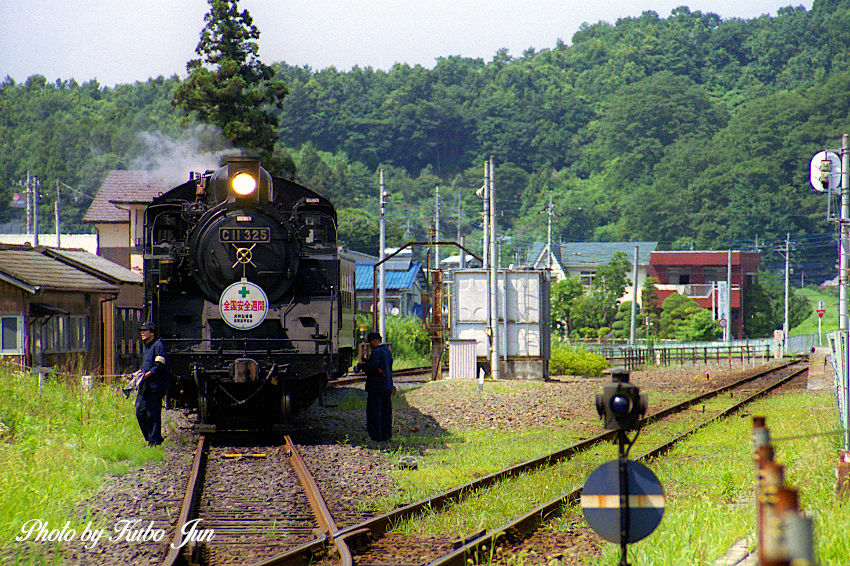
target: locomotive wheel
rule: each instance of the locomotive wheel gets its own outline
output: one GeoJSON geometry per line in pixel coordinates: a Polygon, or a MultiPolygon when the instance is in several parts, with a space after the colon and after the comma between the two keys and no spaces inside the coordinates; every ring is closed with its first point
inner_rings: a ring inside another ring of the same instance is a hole
{"type": "Polygon", "coordinates": [[[290,395],[283,393],[285,394],[281,394],[280,405],[280,414],[282,422],[286,422],[290,419],[292,412],[292,406],[291,399],[290,395]]]}
{"type": "Polygon", "coordinates": [[[208,424],[211,419],[211,409],[210,404],[208,399],[205,395],[199,394],[198,401],[198,418],[200,424],[208,424]]]}

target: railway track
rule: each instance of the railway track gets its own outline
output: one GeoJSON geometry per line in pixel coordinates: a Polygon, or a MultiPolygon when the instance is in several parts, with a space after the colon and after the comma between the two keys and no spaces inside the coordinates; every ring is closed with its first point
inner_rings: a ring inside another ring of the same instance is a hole
{"type": "MultiPolygon", "coordinates": [[[[408,382],[413,382],[430,381],[431,377],[431,366],[425,366],[421,367],[416,367],[393,370],[393,377],[395,381],[408,382]]],[[[328,381],[328,387],[338,387],[365,382],[365,374],[356,374],[328,381]]],[[[442,372],[447,371],[447,367],[443,367],[442,372]]]]}
{"type": "MultiPolygon", "coordinates": [[[[280,564],[307,564],[321,556],[324,564],[354,564],[354,556],[358,565],[467,564],[497,540],[504,540],[508,532],[512,541],[532,533],[544,519],[558,515],[562,506],[573,504],[580,496],[580,486],[561,494],[499,527],[452,537],[422,537],[412,541],[410,537],[388,534],[393,525],[424,513],[436,513],[498,483],[569,460],[572,456],[598,444],[612,441],[616,432],[607,431],[546,455],[502,470],[362,522],[338,530],[304,465],[303,495],[319,518],[310,517],[303,525],[286,522],[291,510],[270,500],[265,507],[267,522],[274,513],[287,536],[274,541],[253,542],[242,539],[247,521],[232,517],[221,523],[213,523],[214,516],[201,502],[198,495],[187,491],[172,546],[190,547],[180,552],[173,551],[164,564],[178,564],[193,558],[199,563],[238,563],[268,566],[280,564]],[[209,522],[206,529],[214,525],[216,536],[224,547],[242,548],[240,552],[225,551],[215,552],[209,542],[183,545],[182,528],[199,518],[209,522]],[[245,552],[256,547],[262,547],[262,552],[245,552]]],[[[735,382],[654,412],[641,421],[643,429],[674,418],[692,419],[693,415],[682,417],[683,412],[727,393],[736,397],[735,401],[714,416],[634,458],[640,460],[660,456],[678,442],[703,426],[727,416],[804,372],[806,368],[793,367],[800,362],[791,362],[749,375],[735,382]]],[[[193,478],[203,469],[206,439],[201,438],[193,467],[193,478]]],[[[291,458],[300,459],[287,436],[287,445],[279,451],[291,458]]],[[[306,515],[306,504],[302,504],[301,516],[306,515]]],[[[243,455],[241,460],[251,460],[243,455]]]]}
{"type": "MultiPolygon", "coordinates": [[[[213,446],[208,436],[200,436],[198,442],[180,514],[164,565],[189,564],[235,564],[308,562],[312,556],[324,552],[327,541],[332,541],[338,529],[313,479],[291,439],[287,435],[283,446],[213,446]],[[285,561],[267,562],[273,556],[289,556],[285,561]]],[[[337,551],[344,557],[345,548],[337,551]]]]}
{"type": "MultiPolygon", "coordinates": [[[[353,546],[362,550],[357,559],[358,565],[375,564],[386,564],[381,555],[400,550],[393,547],[405,543],[407,536],[388,541],[383,538],[392,525],[425,512],[437,512],[491,486],[524,473],[531,473],[564,461],[577,454],[603,442],[610,442],[616,435],[616,431],[607,431],[557,451],[497,472],[392,511],[341,531],[337,536],[348,539],[353,546]]],[[[496,540],[513,540],[529,534],[546,519],[557,515],[561,507],[576,502],[580,496],[581,485],[563,493],[501,526],[493,529],[464,534],[452,540],[445,539],[417,540],[415,548],[408,549],[403,555],[410,557],[409,561],[398,560],[398,564],[465,565],[493,547],[496,540]]],[[[698,429],[729,415],[806,371],[807,366],[796,367],[800,362],[790,362],[783,365],[754,373],[735,382],[662,409],[646,417],[642,422],[642,427],[648,427],[666,420],[718,396],[728,393],[740,395],[736,401],[712,417],[649,450],[635,459],[643,460],[659,456],[698,429]],[[753,390],[756,381],[766,381],[766,385],[753,390]]]]}

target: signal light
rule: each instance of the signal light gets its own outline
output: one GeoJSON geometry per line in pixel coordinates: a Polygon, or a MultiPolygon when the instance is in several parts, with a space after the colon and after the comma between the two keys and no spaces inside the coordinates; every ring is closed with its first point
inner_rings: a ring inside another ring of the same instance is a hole
{"type": "Polygon", "coordinates": [[[604,427],[609,430],[621,430],[626,431],[635,430],[640,427],[640,420],[647,411],[648,403],[646,394],[641,392],[636,385],[629,383],[629,372],[621,368],[615,368],[610,371],[613,380],[603,387],[603,393],[596,395],[596,406],[598,414],[604,419],[604,427]]]}
{"type": "Polygon", "coordinates": [[[820,164],[820,174],[819,179],[824,188],[828,188],[829,182],[829,178],[831,170],[831,162],[827,159],[823,159],[820,164]]]}
{"type": "Polygon", "coordinates": [[[231,184],[233,190],[238,196],[243,197],[249,196],[255,192],[257,188],[257,181],[251,174],[244,172],[237,173],[232,179],[231,184]]]}
{"type": "Polygon", "coordinates": [[[622,416],[627,415],[631,407],[631,401],[627,397],[620,395],[614,395],[611,399],[609,405],[613,413],[618,416],[622,416]]]}

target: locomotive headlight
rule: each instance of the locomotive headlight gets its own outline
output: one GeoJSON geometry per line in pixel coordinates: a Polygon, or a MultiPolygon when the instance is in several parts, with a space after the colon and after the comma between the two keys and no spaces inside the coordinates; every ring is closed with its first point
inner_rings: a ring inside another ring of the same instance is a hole
{"type": "Polygon", "coordinates": [[[254,176],[244,172],[240,172],[232,178],[231,185],[234,191],[238,196],[245,197],[254,193],[257,188],[257,181],[254,176]]]}

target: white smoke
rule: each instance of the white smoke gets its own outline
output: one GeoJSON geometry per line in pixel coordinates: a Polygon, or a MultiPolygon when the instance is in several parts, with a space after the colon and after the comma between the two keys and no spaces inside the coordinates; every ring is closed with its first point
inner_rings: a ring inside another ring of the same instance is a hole
{"type": "Polygon", "coordinates": [[[167,186],[176,186],[188,180],[190,172],[203,172],[207,170],[216,170],[219,166],[223,155],[235,153],[233,148],[209,149],[226,147],[226,142],[218,129],[212,126],[200,124],[185,129],[177,139],[160,132],[142,132],[138,134],[138,141],[142,148],[142,154],[132,161],[130,169],[147,171],[151,178],[158,180],[167,186]]]}

